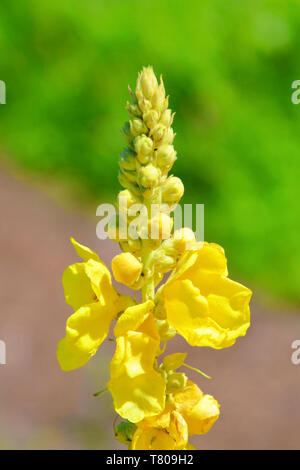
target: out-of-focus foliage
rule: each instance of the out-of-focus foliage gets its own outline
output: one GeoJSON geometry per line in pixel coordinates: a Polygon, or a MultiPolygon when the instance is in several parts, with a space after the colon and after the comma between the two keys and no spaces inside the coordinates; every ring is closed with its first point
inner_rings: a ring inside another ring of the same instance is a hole
{"type": "Polygon", "coordinates": [[[300,300],[299,195],[300,106],[291,104],[291,82],[299,78],[300,12],[298,0],[191,0],[175,2],[171,0],[134,1],[72,0],[2,0],[0,4],[0,78],[7,84],[7,105],[0,108],[0,150],[26,168],[52,176],[54,186],[59,176],[88,188],[93,194],[110,199],[117,191],[117,157],[124,145],[120,129],[126,117],[127,82],[133,86],[137,72],[144,65],[152,64],[156,72],[163,74],[167,91],[171,93],[171,107],[177,111],[174,126],[177,133],[175,144],[179,157],[173,171],[183,179],[186,188],[185,203],[205,203],[205,232],[207,241],[217,241],[226,247],[231,271],[238,272],[258,286],[266,288],[276,295],[296,300],[300,300]]]}

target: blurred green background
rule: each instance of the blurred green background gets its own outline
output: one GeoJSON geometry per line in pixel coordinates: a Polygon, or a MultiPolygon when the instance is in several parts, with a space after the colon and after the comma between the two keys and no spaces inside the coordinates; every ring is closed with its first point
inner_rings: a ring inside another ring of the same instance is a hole
{"type": "Polygon", "coordinates": [[[99,199],[112,200],[117,192],[117,157],[124,146],[120,130],[126,118],[127,83],[134,87],[137,73],[143,65],[152,64],[157,74],[162,73],[172,109],[176,111],[174,127],[177,134],[175,144],[179,157],[173,172],[184,180],[186,191],[183,203],[205,203],[205,239],[223,244],[230,259],[230,271],[277,296],[294,301],[300,301],[299,198],[300,107],[291,104],[291,82],[299,78],[300,12],[298,1],[262,0],[142,1],[118,0],[110,1],[2,0],[0,7],[1,79],[7,82],[7,105],[0,115],[0,147],[2,154],[24,168],[52,178],[51,182],[62,181],[99,199]]]}
{"type": "MultiPolygon", "coordinates": [[[[184,203],[205,203],[205,239],[225,246],[231,276],[254,289],[253,326],[246,338],[228,351],[191,350],[190,363],[206,371],[216,379],[208,384],[196,378],[205,391],[216,395],[224,410],[219,426],[201,441],[206,448],[299,448],[299,370],[290,362],[290,345],[299,330],[300,315],[288,315],[287,301],[295,312],[300,304],[299,196],[300,106],[291,104],[292,82],[299,79],[300,21],[299,0],[47,0],[0,0],[0,79],[7,83],[7,104],[0,107],[0,187],[1,221],[0,230],[0,284],[4,294],[0,319],[0,339],[7,341],[8,365],[1,368],[0,448],[113,448],[111,397],[105,396],[96,402],[91,393],[103,387],[108,377],[108,364],[114,350],[110,342],[87,368],[67,374],[60,371],[55,356],[56,342],[63,335],[65,320],[70,312],[64,301],[60,280],[63,269],[75,259],[67,237],[71,235],[95,249],[95,218],[91,221],[81,211],[82,205],[94,215],[98,204],[114,200],[120,188],[117,180],[118,156],[125,145],[120,131],[126,118],[127,85],[134,87],[138,71],[145,65],[153,65],[155,72],[163,76],[171,107],[176,113],[174,124],[178,159],[172,171],[185,183],[184,203]],[[268,313],[267,303],[255,304],[260,295],[274,299],[279,306],[268,313]],[[62,204],[52,205],[44,194],[48,192],[56,193],[62,204]],[[18,175],[25,175],[29,185],[19,184],[18,175]],[[66,201],[72,201],[72,210],[65,210],[66,201]],[[44,193],[31,188],[38,182],[44,193]],[[12,171],[18,180],[9,179],[12,171]]],[[[108,263],[118,246],[97,240],[103,259],[108,263]]]]}

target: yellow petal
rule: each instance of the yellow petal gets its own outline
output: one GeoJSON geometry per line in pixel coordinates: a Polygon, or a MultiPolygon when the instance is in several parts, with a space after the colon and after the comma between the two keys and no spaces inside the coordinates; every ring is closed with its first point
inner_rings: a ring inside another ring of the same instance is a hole
{"type": "Polygon", "coordinates": [[[108,334],[110,324],[112,319],[117,312],[111,308],[104,307],[98,302],[80,307],[75,313],[68,318],[66,329],[66,337],[59,344],[57,352],[58,361],[64,371],[74,369],[83,365],[95,354],[98,348],[108,334]]]}
{"type": "Polygon", "coordinates": [[[187,384],[184,389],[184,390],[174,393],[174,400],[176,409],[180,411],[186,407],[192,407],[197,404],[204,394],[202,392],[196,384],[189,380],[188,380],[187,384]]]}
{"type": "Polygon", "coordinates": [[[251,296],[251,291],[243,286],[222,276],[206,273],[202,273],[194,280],[195,286],[191,280],[176,281],[166,286],[163,292],[168,321],[192,346],[209,346],[217,349],[231,346],[235,341],[237,337],[245,334],[250,324],[250,313],[248,304],[251,296]]]}
{"type": "Polygon", "coordinates": [[[154,360],[159,348],[159,342],[142,332],[130,331],[125,335],[117,338],[117,345],[115,354],[112,359],[110,367],[111,371],[111,377],[119,377],[123,375],[127,375],[130,377],[134,377],[153,369],[154,360]]]}
{"type": "Polygon", "coordinates": [[[146,417],[155,415],[161,412],[164,407],[165,395],[165,383],[161,375],[157,372],[153,370],[140,375],[133,377],[124,374],[117,378],[113,378],[108,382],[107,386],[113,397],[114,401],[114,407],[117,413],[123,418],[128,420],[133,423],[136,423],[142,420],[146,417]]]}
{"type": "Polygon", "coordinates": [[[74,247],[79,257],[83,259],[85,261],[89,261],[87,260],[92,259],[96,261],[99,261],[99,256],[89,248],[79,243],[72,237],[71,236],[70,240],[74,247]]]}
{"type": "MultiPolygon", "coordinates": [[[[114,329],[114,333],[116,337],[126,334],[130,330],[134,331],[139,330],[142,325],[148,317],[153,309],[154,303],[150,300],[140,304],[128,307],[120,317],[118,320],[114,329]]],[[[149,335],[153,337],[153,332],[149,331],[149,335]]],[[[158,339],[157,333],[155,336],[158,339]]],[[[154,318],[153,321],[154,324],[154,318]]],[[[154,326],[155,329],[155,323],[154,326]]]]}
{"type": "Polygon", "coordinates": [[[203,434],[209,431],[214,423],[218,418],[220,413],[219,409],[219,405],[217,401],[212,396],[208,395],[203,395],[203,397],[199,400],[198,404],[192,407],[187,407],[183,410],[181,412],[188,426],[188,431],[189,435],[199,434],[203,434]]]}
{"type": "Polygon", "coordinates": [[[77,263],[70,266],[64,271],[62,280],[64,291],[66,303],[72,306],[76,310],[82,306],[93,302],[96,300],[96,296],[91,286],[90,280],[86,274],[84,263],[77,263]]]}
{"type": "Polygon", "coordinates": [[[167,431],[159,429],[153,428],[149,428],[146,430],[138,428],[135,433],[133,437],[132,444],[132,450],[175,450],[176,446],[176,443],[173,438],[169,435],[167,431]]]}
{"type": "Polygon", "coordinates": [[[112,285],[110,272],[102,261],[98,262],[91,259],[87,262],[83,263],[86,274],[90,281],[93,290],[95,294],[101,305],[106,306],[115,304],[118,300],[118,293],[112,285]]]}

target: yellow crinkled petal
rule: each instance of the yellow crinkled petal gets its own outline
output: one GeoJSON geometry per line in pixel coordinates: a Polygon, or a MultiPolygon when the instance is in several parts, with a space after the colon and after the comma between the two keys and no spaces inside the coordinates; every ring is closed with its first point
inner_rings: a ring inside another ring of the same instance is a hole
{"type": "Polygon", "coordinates": [[[248,305],[251,295],[251,291],[243,286],[224,277],[213,275],[205,275],[201,274],[202,278],[200,283],[197,277],[197,288],[191,280],[176,281],[166,286],[164,290],[165,303],[169,324],[175,328],[186,340],[191,346],[209,346],[217,349],[231,346],[235,341],[237,337],[245,334],[250,324],[250,314],[248,305]],[[210,290],[208,290],[207,280],[213,277],[214,281],[210,286],[210,290]]]}
{"type": "Polygon", "coordinates": [[[95,302],[80,308],[68,318],[66,328],[66,336],[59,344],[57,352],[58,362],[63,370],[69,370],[74,369],[83,365],[95,354],[98,348],[108,334],[110,324],[113,318],[117,313],[115,308],[111,305],[108,307],[102,306],[99,302],[95,302]],[[72,353],[75,356],[71,358],[72,353]]]}
{"type": "Polygon", "coordinates": [[[188,426],[188,434],[191,435],[197,434],[198,435],[206,433],[210,430],[212,426],[218,418],[220,413],[219,408],[220,407],[217,401],[212,396],[208,395],[203,395],[203,396],[196,405],[191,407],[187,407],[181,410],[181,413],[185,420],[188,426]]]}
{"type": "Polygon", "coordinates": [[[181,279],[188,278],[193,280],[196,272],[200,270],[206,272],[214,273],[220,275],[227,276],[228,273],[227,268],[227,261],[225,256],[224,249],[219,245],[214,243],[210,243],[204,242],[197,251],[197,256],[192,266],[188,267],[188,268],[180,277],[181,279]]]}
{"type": "Polygon", "coordinates": [[[83,305],[91,303],[96,300],[96,296],[91,286],[90,280],[86,274],[84,263],[76,263],[66,268],[63,274],[62,283],[63,283],[65,298],[66,303],[72,306],[75,311],[83,305]]]}
{"type": "Polygon", "coordinates": [[[137,428],[132,441],[132,450],[176,450],[176,443],[174,439],[169,435],[167,431],[160,429],[153,428],[143,429],[137,428]]]}
{"type": "Polygon", "coordinates": [[[96,261],[99,261],[99,256],[93,251],[89,248],[79,243],[72,237],[71,236],[70,240],[74,247],[79,257],[83,259],[85,261],[89,261],[87,260],[92,259],[96,261]]]}
{"type": "Polygon", "coordinates": [[[183,390],[178,392],[174,393],[174,400],[176,408],[180,411],[186,407],[192,407],[197,404],[204,394],[202,392],[196,384],[189,380],[188,380],[187,384],[183,390]]]}
{"type": "MultiPolygon", "coordinates": [[[[141,326],[149,316],[150,313],[153,309],[154,303],[150,300],[140,304],[128,307],[120,317],[118,320],[114,329],[114,333],[116,337],[126,334],[130,330],[134,331],[140,328],[141,326]]],[[[152,330],[149,330],[149,336],[153,336],[152,330]]],[[[153,320],[154,328],[155,328],[154,318],[153,320]]],[[[155,336],[158,339],[157,333],[155,336]]]]}
{"type": "Polygon", "coordinates": [[[114,378],[124,375],[128,375],[130,377],[134,377],[153,369],[153,363],[159,347],[159,343],[148,335],[138,331],[129,331],[126,335],[117,338],[117,345],[115,354],[112,359],[110,367],[111,371],[111,377],[114,378]]]}
{"type": "Polygon", "coordinates": [[[107,386],[113,397],[114,401],[114,407],[117,413],[123,418],[128,420],[133,423],[136,423],[142,420],[146,417],[155,415],[161,412],[164,407],[165,393],[165,382],[160,374],[153,370],[140,375],[133,377],[124,374],[116,378],[111,378],[107,385],[107,386]]]}

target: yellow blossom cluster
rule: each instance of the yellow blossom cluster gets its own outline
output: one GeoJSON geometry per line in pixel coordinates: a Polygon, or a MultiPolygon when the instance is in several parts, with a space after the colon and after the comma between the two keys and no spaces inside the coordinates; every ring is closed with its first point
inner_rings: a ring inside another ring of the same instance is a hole
{"type": "Polygon", "coordinates": [[[108,225],[108,235],[120,245],[122,252],[112,260],[112,270],[115,280],[141,293],[141,303],[133,296],[119,294],[113,286],[110,271],[92,250],[71,239],[75,249],[82,261],[69,266],[62,275],[66,302],[75,310],[67,320],[65,337],[58,343],[57,356],[61,368],[67,371],[83,366],[95,353],[107,336],[113,321],[116,349],[110,365],[110,379],[106,387],[112,395],[114,409],[122,420],[115,428],[115,437],[132,450],[170,450],[193,449],[188,436],[205,434],[219,417],[219,403],[211,396],[205,394],[178,369],[185,366],[185,353],[177,353],[165,356],[163,345],[178,333],[192,346],[206,346],[218,349],[232,346],[238,337],[245,335],[250,323],[250,306],[251,290],[228,278],[227,263],[223,249],[217,243],[197,242],[191,228],[173,229],[172,213],[183,194],[184,188],[180,179],[168,174],[177,157],[173,145],[174,134],[172,124],[174,115],[169,108],[162,79],[158,82],[152,68],[147,67],[139,74],[135,91],[126,106],[131,118],[122,129],[128,146],[121,154],[119,160],[119,180],[124,189],[117,196],[127,203],[122,210],[129,226],[134,217],[130,209],[139,204],[147,208],[147,216],[137,221],[134,234],[128,230],[127,239],[121,239],[117,230],[113,233],[108,225]],[[151,210],[152,204],[159,205],[159,210],[153,215],[151,210]],[[159,286],[165,273],[170,273],[167,281],[159,286]]]}

